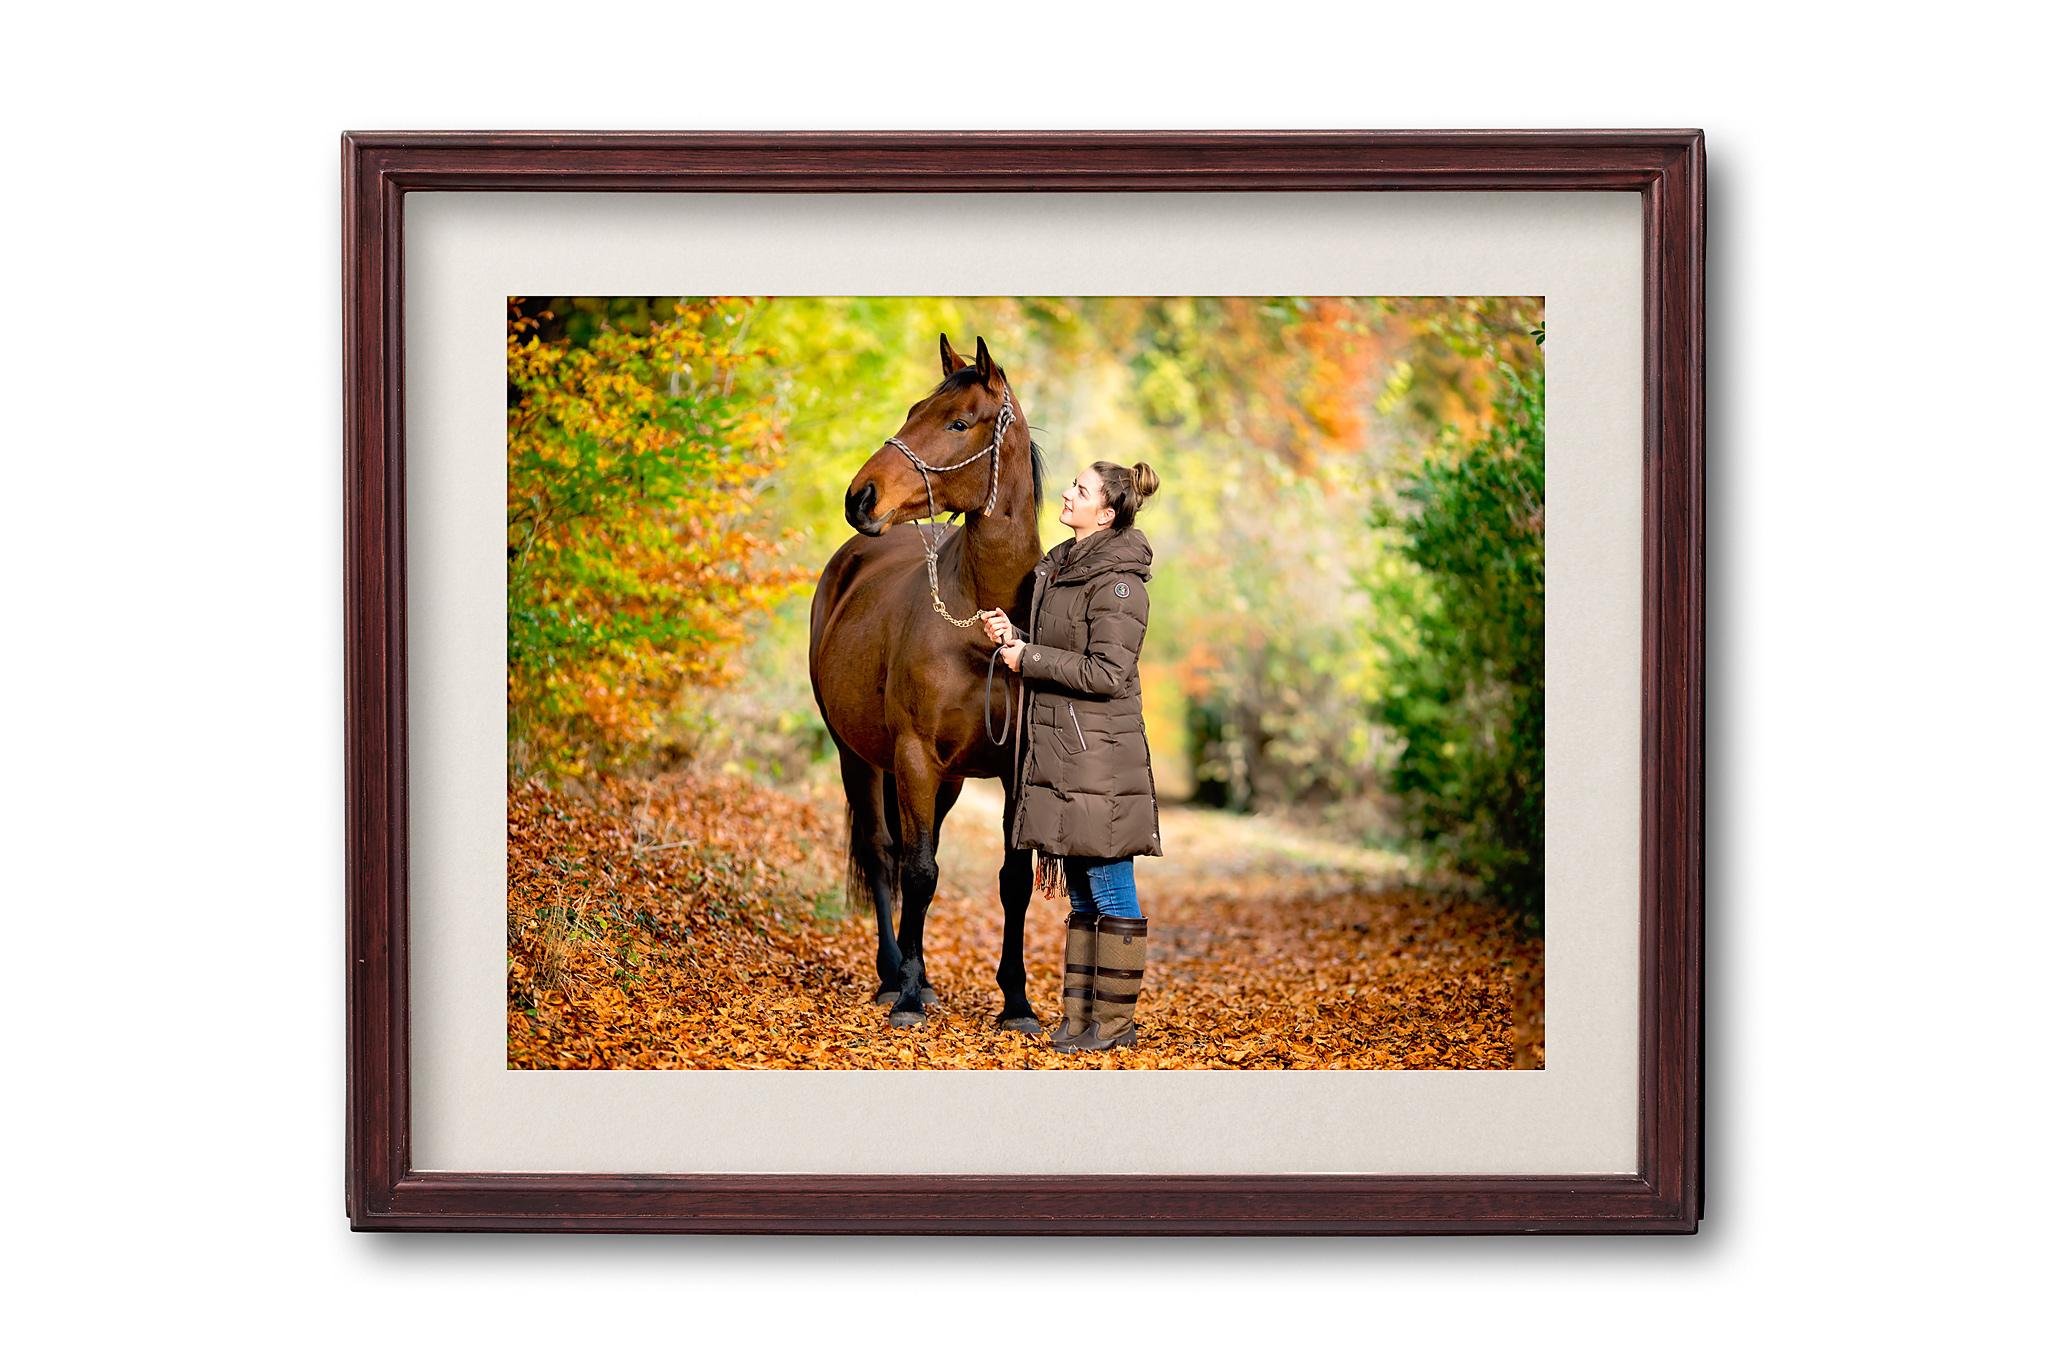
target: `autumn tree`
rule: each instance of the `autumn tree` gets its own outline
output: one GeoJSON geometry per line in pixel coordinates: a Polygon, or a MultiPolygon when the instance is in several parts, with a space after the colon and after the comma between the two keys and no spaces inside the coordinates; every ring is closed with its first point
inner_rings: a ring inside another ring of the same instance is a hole
{"type": "Polygon", "coordinates": [[[583,341],[541,338],[544,315],[513,299],[508,320],[507,598],[510,735],[513,772],[576,773],[651,740],[663,715],[690,688],[714,688],[732,681],[730,663],[749,614],[786,596],[809,578],[805,569],[781,563],[771,510],[757,505],[757,487],[781,459],[782,433],[771,409],[734,392],[741,373],[772,358],[743,339],[752,300],[709,298],[679,301],[640,331],[600,326],[583,341]]]}

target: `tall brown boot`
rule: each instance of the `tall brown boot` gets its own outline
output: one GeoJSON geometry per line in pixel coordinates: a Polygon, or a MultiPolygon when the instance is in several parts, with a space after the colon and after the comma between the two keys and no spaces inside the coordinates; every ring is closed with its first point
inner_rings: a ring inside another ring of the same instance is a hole
{"type": "Polygon", "coordinates": [[[1135,1044],[1138,1032],[1134,1019],[1141,989],[1147,950],[1147,921],[1143,916],[1127,917],[1099,914],[1096,925],[1093,1020],[1088,1030],[1061,1051],[1103,1050],[1135,1044]]]}
{"type": "Polygon", "coordinates": [[[1056,1046],[1080,1038],[1091,1022],[1095,966],[1096,912],[1075,910],[1068,915],[1062,1000],[1063,1015],[1051,1038],[1056,1046]]]}

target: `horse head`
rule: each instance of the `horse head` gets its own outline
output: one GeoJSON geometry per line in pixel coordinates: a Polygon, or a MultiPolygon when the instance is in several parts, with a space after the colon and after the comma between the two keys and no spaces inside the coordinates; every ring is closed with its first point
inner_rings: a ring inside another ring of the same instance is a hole
{"type": "Polygon", "coordinates": [[[926,396],[910,407],[901,428],[872,454],[852,479],[845,496],[845,514],[850,527],[867,536],[878,536],[897,523],[954,512],[978,513],[993,500],[997,463],[977,456],[997,456],[998,417],[1012,401],[1006,378],[979,336],[974,363],[965,361],[940,334],[941,382],[926,396]]]}

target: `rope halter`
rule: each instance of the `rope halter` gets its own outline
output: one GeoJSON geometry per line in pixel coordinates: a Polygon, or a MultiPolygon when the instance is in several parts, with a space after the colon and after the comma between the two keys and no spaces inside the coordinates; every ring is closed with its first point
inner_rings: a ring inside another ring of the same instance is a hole
{"type": "Polygon", "coordinates": [[[1006,385],[1002,406],[996,417],[993,438],[987,446],[962,460],[947,466],[931,466],[899,438],[892,436],[884,443],[893,445],[903,451],[920,473],[926,488],[928,504],[927,516],[937,516],[936,502],[932,492],[929,475],[959,469],[987,455],[994,455],[988,494],[981,512],[985,515],[992,511],[999,485],[1000,471],[1000,451],[1015,416],[1009,392],[1006,385]]]}
{"type": "MultiPolygon", "coordinates": [[[[962,468],[986,456],[993,456],[988,495],[980,512],[985,516],[992,511],[999,487],[1001,449],[1016,415],[1006,386],[1001,407],[994,420],[994,436],[987,446],[956,463],[944,466],[930,465],[898,437],[891,437],[885,442],[903,451],[920,474],[926,488],[928,509],[925,518],[937,517],[938,511],[930,479],[931,473],[943,473],[962,468]]],[[[939,591],[936,564],[938,546],[936,526],[928,529],[924,518],[915,518],[923,538],[934,610],[956,627],[969,627],[982,618],[980,612],[965,619],[954,617],[946,607],[939,591]]]]}

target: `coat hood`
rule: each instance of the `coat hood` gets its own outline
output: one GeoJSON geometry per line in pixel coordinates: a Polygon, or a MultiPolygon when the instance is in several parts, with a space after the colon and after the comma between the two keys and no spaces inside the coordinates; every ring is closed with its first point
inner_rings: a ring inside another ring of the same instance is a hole
{"type": "Polygon", "coordinates": [[[1054,547],[1047,555],[1054,567],[1057,578],[1062,583],[1080,581],[1113,571],[1128,573],[1142,580],[1150,579],[1153,552],[1145,533],[1135,526],[1097,532],[1085,541],[1070,539],[1054,547]]]}

